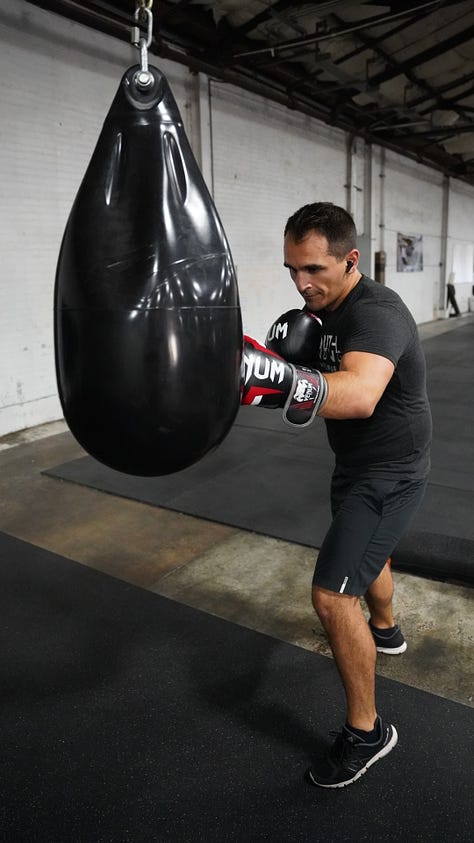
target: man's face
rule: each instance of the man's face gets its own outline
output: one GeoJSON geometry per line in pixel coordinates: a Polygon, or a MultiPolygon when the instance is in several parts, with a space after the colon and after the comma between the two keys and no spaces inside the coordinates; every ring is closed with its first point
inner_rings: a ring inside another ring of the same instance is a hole
{"type": "Polygon", "coordinates": [[[359,253],[355,249],[350,252],[341,260],[332,255],[328,255],[328,243],[326,237],[314,231],[308,234],[301,242],[296,243],[288,233],[285,237],[284,244],[284,265],[289,269],[291,277],[298,291],[304,299],[307,307],[310,311],[317,311],[323,309],[334,310],[344,299],[360,278],[360,274],[356,268],[359,253]],[[355,265],[351,271],[347,272],[347,260],[352,260],[355,265]]]}

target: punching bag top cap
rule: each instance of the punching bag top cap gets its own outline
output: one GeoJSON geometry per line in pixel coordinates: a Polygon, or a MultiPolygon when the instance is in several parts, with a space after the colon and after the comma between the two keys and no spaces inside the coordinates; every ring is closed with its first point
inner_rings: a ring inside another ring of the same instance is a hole
{"type": "Polygon", "coordinates": [[[148,67],[149,73],[152,78],[152,83],[145,88],[141,87],[136,80],[140,71],[140,65],[129,68],[122,78],[122,83],[123,89],[127,98],[134,108],[141,110],[146,110],[154,108],[162,99],[166,89],[166,80],[162,73],[155,67],[148,67]]]}

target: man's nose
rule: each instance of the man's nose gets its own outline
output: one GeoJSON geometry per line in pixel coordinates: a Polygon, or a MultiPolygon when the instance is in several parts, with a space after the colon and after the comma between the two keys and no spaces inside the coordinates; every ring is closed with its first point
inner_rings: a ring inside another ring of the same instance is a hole
{"type": "Polygon", "coordinates": [[[310,280],[307,274],[303,270],[299,270],[294,273],[294,277],[293,279],[297,289],[301,294],[303,293],[311,287],[310,280]]]}

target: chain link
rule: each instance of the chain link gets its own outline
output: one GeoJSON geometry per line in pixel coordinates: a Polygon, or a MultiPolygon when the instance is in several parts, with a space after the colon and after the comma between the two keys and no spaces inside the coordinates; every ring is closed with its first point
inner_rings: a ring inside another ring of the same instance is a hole
{"type": "Polygon", "coordinates": [[[153,16],[150,8],[146,6],[141,7],[137,6],[134,16],[137,21],[141,18],[147,22],[147,35],[146,39],[142,36],[140,36],[140,29],[137,25],[132,28],[132,33],[131,40],[133,45],[139,47],[141,46],[140,42],[144,40],[148,49],[152,43],[153,33],[153,16]]]}

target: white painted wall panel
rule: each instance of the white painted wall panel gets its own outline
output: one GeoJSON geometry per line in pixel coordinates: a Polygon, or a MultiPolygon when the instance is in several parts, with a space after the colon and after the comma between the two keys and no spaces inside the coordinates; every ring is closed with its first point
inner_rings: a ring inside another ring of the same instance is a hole
{"type": "Polygon", "coordinates": [[[303,303],[283,266],[283,230],[288,217],[302,205],[316,200],[333,201],[337,204],[345,203],[345,139],[343,133],[253,95],[216,83],[212,88],[212,112],[215,200],[227,233],[237,271],[245,331],[261,341],[275,318],[291,307],[301,307],[303,303]]]}
{"type": "Polygon", "coordinates": [[[387,254],[385,283],[400,294],[419,324],[437,318],[440,271],[442,204],[442,175],[394,153],[386,152],[382,178],[379,152],[376,162],[374,180],[376,191],[375,205],[376,209],[374,230],[378,239],[378,248],[383,248],[387,254]],[[409,235],[423,235],[423,270],[419,272],[397,272],[397,233],[409,235]],[[380,204],[380,191],[383,191],[383,208],[380,204]]]}
{"type": "Polygon", "coordinates": [[[446,282],[452,274],[455,287],[456,299],[461,312],[469,310],[469,298],[473,296],[474,273],[473,261],[472,257],[474,248],[474,188],[459,182],[453,182],[450,194],[450,208],[447,247],[446,274],[446,282]]]}
{"type": "MultiPolygon", "coordinates": [[[[2,79],[0,98],[0,171],[1,209],[0,244],[0,435],[60,417],[61,411],[56,389],[53,341],[53,294],[55,270],[62,235],[71,206],[123,72],[136,61],[137,51],[131,46],[18,0],[3,0],[0,12],[0,75],[2,79]]],[[[162,63],[184,115],[184,81],[188,71],[178,66],[162,63]]]]}

